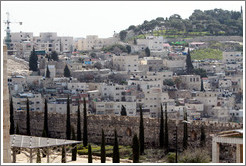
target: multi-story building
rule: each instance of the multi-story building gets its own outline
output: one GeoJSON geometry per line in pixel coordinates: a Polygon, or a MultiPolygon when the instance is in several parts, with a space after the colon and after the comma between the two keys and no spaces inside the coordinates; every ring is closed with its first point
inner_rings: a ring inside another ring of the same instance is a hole
{"type": "Polygon", "coordinates": [[[180,77],[181,81],[185,87],[184,87],[185,89],[194,90],[198,91],[201,90],[201,83],[200,76],[198,75],[181,75],[180,77]]]}
{"type": "Polygon", "coordinates": [[[114,37],[106,38],[98,38],[98,36],[96,35],[90,35],[86,36],[86,38],[78,39],[77,44],[77,49],[81,51],[96,50],[101,49],[105,46],[116,44],[118,41],[118,39],[114,37]]]}
{"type": "Polygon", "coordinates": [[[119,56],[113,55],[113,65],[117,70],[131,72],[138,71],[138,55],[130,55],[122,54],[119,56]]]}
{"type": "Polygon", "coordinates": [[[151,36],[147,36],[146,39],[137,39],[137,45],[148,47],[150,50],[151,51],[163,51],[163,47],[164,41],[163,37],[157,37],[151,36]]]}
{"type": "Polygon", "coordinates": [[[169,56],[163,60],[164,67],[165,65],[169,70],[173,71],[177,71],[182,70],[185,68],[186,64],[186,57],[181,55],[177,55],[173,56],[169,56]]]}
{"type": "Polygon", "coordinates": [[[147,66],[142,68],[147,68],[148,70],[146,71],[156,71],[156,72],[164,69],[163,60],[161,58],[157,57],[144,57],[143,60],[140,61],[141,66],[147,66]]]}
{"type": "Polygon", "coordinates": [[[15,111],[26,111],[27,101],[27,97],[29,100],[29,105],[30,111],[38,111],[42,112],[44,107],[44,102],[41,96],[41,94],[37,93],[20,93],[18,94],[13,96],[13,107],[15,111]]]}
{"type": "Polygon", "coordinates": [[[116,115],[120,116],[121,114],[122,106],[124,106],[126,108],[127,116],[136,116],[136,102],[116,102],[112,101],[108,102],[102,101],[100,102],[94,102],[94,106],[97,114],[101,115],[102,114],[112,115],[116,115]]]}

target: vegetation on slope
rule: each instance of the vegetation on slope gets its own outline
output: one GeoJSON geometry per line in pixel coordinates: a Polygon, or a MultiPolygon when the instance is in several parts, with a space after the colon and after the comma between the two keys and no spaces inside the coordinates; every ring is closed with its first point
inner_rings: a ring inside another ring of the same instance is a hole
{"type": "Polygon", "coordinates": [[[191,52],[191,56],[192,60],[202,60],[209,59],[222,60],[222,51],[217,49],[205,48],[204,49],[200,49],[192,51],[191,52]]]}

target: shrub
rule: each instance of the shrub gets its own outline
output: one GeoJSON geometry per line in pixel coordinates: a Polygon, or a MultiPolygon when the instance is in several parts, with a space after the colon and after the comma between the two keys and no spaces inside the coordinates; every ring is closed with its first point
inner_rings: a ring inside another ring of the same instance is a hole
{"type": "Polygon", "coordinates": [[[184,163],[209,163],[211,160],[208,150],[204,149],[190,149],[186,150],[181,154],[179,158],[179,162],[184,163]]]}
{"type": "Polygon", "coordinates": [[[172,152],[168,153],[167,158],[168,163],[175,163],[176,155],[176,153],[170,153],[172,152]]]}

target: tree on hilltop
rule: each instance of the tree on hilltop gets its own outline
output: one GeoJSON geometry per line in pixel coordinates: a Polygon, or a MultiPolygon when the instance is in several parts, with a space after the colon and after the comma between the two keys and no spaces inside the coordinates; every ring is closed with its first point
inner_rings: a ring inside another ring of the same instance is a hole
{"type": "Polygon", "coordinates": [[[36,71],[38,71],[38,58],[35,51],[35,49],[33,46],[33,51],[32,51],[30,56],[29,59],[29,70],[36,71]]]}
{"type": "Polygon", "coordinates": [[[64,77],[71,77],[71,74],[69,69],[67,65],[66,65],[64,69],[64,77]]]}

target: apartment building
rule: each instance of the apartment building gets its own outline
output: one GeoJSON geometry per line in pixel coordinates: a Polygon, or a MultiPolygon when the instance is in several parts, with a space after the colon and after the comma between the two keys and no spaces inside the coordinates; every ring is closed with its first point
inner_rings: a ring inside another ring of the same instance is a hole
{"type": "Polygon", "coordinates": [[[116,102],[112,101],[108,102],[103,101],[101,102],[94,102],[94,107],[96,111],[96,114],[102,115],[101,114],[111,115],[115,115],[120,116],[121,114],[121,110],[123,105],[126,108],[127,116],[136,116],[136,102],[116,102]]]}
{"type": "Polygon", "coordinates": [[[42,112],[44,108],[44,102],[42,98],[40,93],[32,93],[28,92],[30,93],[20,93],[12,97],[13,101],[13,105],[14,111],[26,111],[27,101],[27,97],[29,100],[29,105],[30,111],[38,111],[42,112]]]}
{"type": "Polygon", "coordinates": [[[137,39],[137,45],[148,47],[150,50],[151,51],[163,51],[163,47],[164,41],[163,37],[159,36],[160,37],[148,36],[147,35],[146,39],[137,39]]]}
{"type": "Polygon", "coordinates": [[[156,71],[156,72],[164,69],[163,60],[161,58],[157,57],[144,57],[143,60],[140,61],[140,64],[143,66],[148,66],[143,68],[147,68],[148,70],[146,71],[156,71]]]}
{"type": "Polygon", "coordinates": [[[107,46],[115,44],[118,42],[118,39],[114,37],[106,38],[100,38],[96,35],[87,35],[86,38],[78,39],[77,44],[77,49],[81,51],[85,51],[94,50],[102,49],[105,46],[107,46]]]}
{"type": "Polygon", "coordinates": [[[184,85],[185,86],[184,88],[186,89],[200,91],[201,89],[201,83],[200,76],[198,75],[181,75],[180,77],[181,81],[184,85]]]}
{"type": "Polygon", "coordinates": [[[171,56],[169,55],[168,57],[163,60],[163,62],[164,66],[168,68],[169,70],[174,71],[183,70],[185,68],[186,64],[186,56],[179,55],[171,56]]]}
{"type": "Polygon", "coordinates": [[[119,56],[113,55],[113,64],[114,68],[115,68],[120,71],[124,71],[131,72],[138,71],[138,55],[132,55],[122,54],[119,56]]]}

